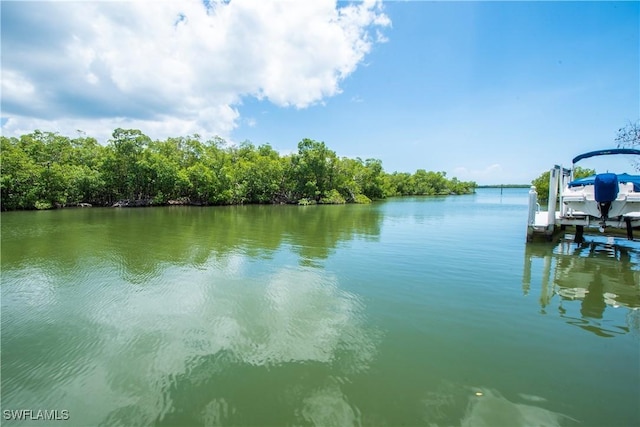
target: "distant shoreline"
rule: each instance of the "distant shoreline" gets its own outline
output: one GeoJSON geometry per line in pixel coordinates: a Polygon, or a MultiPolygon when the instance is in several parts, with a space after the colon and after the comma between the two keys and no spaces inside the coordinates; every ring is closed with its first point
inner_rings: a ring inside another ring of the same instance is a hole
{"type": "Polygon", "coordinates": [[[423,197],[443,197],[458,196],[474,194],[476,190],[470,190],[463,193],[435,194],[430,195],[418,194],[396,195],[378,199],[362,201],[339,201],[337,202],[325,201],[318,202],[314,200],[303,199],[297,202],[263,203],[257,203],[253,202],[249,203],[215,204],[208,203],[194,202],[187,200],[171,200],[167,202],[160,203],[156,203],[151,199],[120,200],[112,204],[75,203],[62,205],[55,205],[46,209],[24,209],[0,210],[0,214],[7,212],[23,212],[32,211],[55,210],[81,209],[92,208],[102,208],[106,209],[119,208],[123,209],[140,208],[171,207],[175,206],[206,207],[243,206],[315,206],[338,205],[347,205],[368,204],[396,198],[423,197]]]}
{"type": "Polygon", "coordinates": [[[531,184],[498,184],[496,185],[477,185],[476,188],[530,188],[531,184]]]}

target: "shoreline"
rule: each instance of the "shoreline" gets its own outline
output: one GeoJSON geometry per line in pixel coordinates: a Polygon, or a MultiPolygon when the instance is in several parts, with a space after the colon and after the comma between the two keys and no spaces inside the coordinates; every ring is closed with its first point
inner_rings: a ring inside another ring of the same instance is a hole
{"type": "MultiPolygon", "coordinates": [[[[389,199],[415,197],[442,197],[459,196],[475,194],[475,191],[460,193],[424,195],[419,194],[390,196],[385,198],[365,201],[348,201],[341,202],[321,201],[302,199],[296,202],[252,203],[237,203],[215,204],[192,201],[187,198],[183,198],[160,203],[156,203],[151,199],[136,199],[138,200],[125,199],[119,200],[113,203],[102,204],[82,202],[64,205],[53,205],[47,208],[19,209],[2,209],[0,212],[50,211],[68,209],[107,208],[121,208],[125,209],[181,206],[204,207],[231,206],[304,206],[327,205],[365,205],[389,199]]],[[[493,188],[491,187],[476,187],[479,188],[493,188]]]]}

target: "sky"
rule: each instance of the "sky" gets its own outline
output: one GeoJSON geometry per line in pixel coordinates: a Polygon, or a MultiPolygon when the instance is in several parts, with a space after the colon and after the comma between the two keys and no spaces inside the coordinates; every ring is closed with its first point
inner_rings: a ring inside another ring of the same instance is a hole
{"type": "MultiPolygon", "coordinates": [[[[154,139],[198,134],[205,140],[218,135],[232,144],[247,141],[259,145],[267,143],[285,155],[296,151],[298,142],[305,137],[324,142],[340,156],[381,159],[386,172],[444,171],[449,176],[484,184],[527,183],[555,164],[570,165],[572,157],[587,151],[614,147],[617,129],[640,119],[640,2],[485,2],[367,1],[357,2],[269,0],[55,1],[1,1],[1,123],[3,136],[20,136],[38,129],[72,137],[85,134],[107,144],[115,128],[137,129],[154,139]]],[[[583,165],[600,169],[614,166],[630,171],[625,159],[606,159],[606,163],[583,165]]]]}

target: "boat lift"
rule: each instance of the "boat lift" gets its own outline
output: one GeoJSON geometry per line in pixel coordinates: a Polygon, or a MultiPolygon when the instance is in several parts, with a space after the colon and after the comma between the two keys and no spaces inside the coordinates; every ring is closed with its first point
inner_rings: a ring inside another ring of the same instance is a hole
{"type": "MultiPolygon", "coordinates": [[[[626,229],[627,238],[633,241],[633,228],[640,227],[640,211],[628,213],[615,218],[598,219],[584,213],[571,211],[565,203],[564,190],[573,179],[573,173],[571,169],[564,168],[556,164],[550,171],[548,210],[542,211],[538,202],[538,195],[535,186],[531,186],[529,194],[527,233],[526,238],[528,242],[534,241],[535,236],[543,236],[547,241],[551,241],[558,230],[564,231],[568,225],[575,227],[575,242],[580,244],[583,240],[583,233],[585,228],[598,228],[602,234],[609,229],[626,229]]],[[[579,156],[574,159],[574,163],[584,156],[579,156]]],[[[633,202],[640,202],[639,198],[633,202]]]]}

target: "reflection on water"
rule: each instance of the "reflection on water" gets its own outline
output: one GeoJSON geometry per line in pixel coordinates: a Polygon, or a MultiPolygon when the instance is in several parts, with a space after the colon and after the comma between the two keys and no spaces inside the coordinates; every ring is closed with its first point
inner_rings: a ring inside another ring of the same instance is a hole
{"type": "Polygon", "coordinates": [[[563,240],[555,246],[544,244],[530,244],[526,245],[523,279],[523,291],[526,296],[530,291],[532,280],[532,269],[534,265],[539,268],[541,263],[540,295],[539,299],[543,314],[552,302],[554,295],[558,296],[558,310],[561,316],[566,322],[603,337],[610,337],[628,332],[634,328],[638,329],[640,314],[640,246],[635,243],[609,237],[591,236],[587,241],[579,244],[571,240],[563,240]],[[613,311],[620,307],[629,309],[625,324],[615,324],[613,311]],[[574,314],[572,308],[574,302],[579,302],[579,311],[574,314]]]}
{"type": "MultiPolygon", "coordinates": [[[[567,421],[573,421],[577,425],[576,421],[564,415],[528,403],[515,403],[506,399],[497,391],[484,388],[477,388],[469,402],[465,415],[461,423],[461,427],[484,427],[507,426],[521,427],[530,426],[539,426],[558,427],[562,425],[569,425],[567,421]]],[[[519,395],[522,399],[537,402],[544,401],[544,399],[534,396],[519,395]]]]}
{"type": "MultiPolygon", "coordinates": [[[[286,267],[260,277],[249,277],[236,261],[228,263],[229,269],[193,270],[176,267],[166,268],[161,279],[150,280],[145,287],[134,291],[137,284],[96,286],[69,305],[64,298],[48,301],[49,316],[55,327],[40,323],[15,326],[4,334],[3,372],[8,373],[3,384],[3,403],[11,407],[33,402],[44,403],[31,392],[34,386],[46,391],[47,399],[77,414],[75,422],[88,425],[123,425],[161,423],[176,425],[184,422],[184,412],[176,419],[175,408],[188,408],[194,415],[193,423],[209,422],[213,425],[230,419],[233,424],[260,424],[261,417],[251,418],[251,388],[257,387],[255,398],[270,403],[269,417],[278,406],[291,415],[296,407],[302,407],[301,418],[317,425],[343,425],[344,417],[356,417],[355,413],[343,400],[337,384],[302,390],[296,401],[286,404],[262,395],[269,388],[275,396],[286,391],[286,380],[302,366],[302,373],[315,363],[319,372],[329,371],[349,375],[366,370],[375,353],[376,332],[365,326],[362,302],[358,296],[340,289],[336,277],[325,271],[296,267],[286,267]],[[341,415],[322,413],[325,404],[333,406],[341,415]],[[101,395],[100,402],[89,405],[87,395],[101,395]],[[238,378],[254,378],[250,384],[237,384],[238,378]],[[58,342],[41,342],[47,334],[58,342]],[[267,374],[263,383],[254,379],[267,374]],[[65,318],[74,320],[65,328],[65,318]],[[193,395],[202,396],[202,401],[194,400],[193,395]]],[[[19,316],[14,307],[3,308],[3,322],[19,316]]],[[[102,271],[88,279],[99,282],[102,271]]]]}
{"type": "Polygon", "coordinates": [[[359,205],[313,206],[306,207],[288,206],[253,206],[211,207],[210,208],[174,207],[146,209],[96,209],[3,213],[2,224],[3,262],[8,268],[39,265],[51,273],[74,279],[78,273],[84,274],[88,262],[103,262],[107,260],[120,268],[122,276],[129,282],[143,283],[163,273],[163,264],[179,264],[202,267],[214,256],[220,258],[235,254],[266,259],[272,258],[283,248],[291,248],[299,257],[298,264],[312,266],[326,258],[341,244],[359,238],[374,240],[379,238],[382,215],[379,208],[359,205]]]}
{"type": "Polygon", "coordinates": [[[640,258],[634,246],[597,240],[595,246],[564,245],[526,248],[524,289],[536,297],[532,300],[521,297],[522,219],[526,217],[526,190],[512,203],[479,194],[457,198],[415,198],[363,206],[175,208],[124,211],[106,209],[2,214],[2,364],[2,408],[67,409],[71,415],[70,425],[154,425],[158,426],[223,425],[408,425],[449,426],[493,424],[574,425],[564,414],[580,420],[581,425],[638,425],[640,414],[635,408],[638,392],[637,346],[640,328],[637,285],[640,258]],[[609,399],[591,404],[594,391],[609,399]],[[545,317],[536,313],[539,300],[545,317]]]}
{"type": "Polygon", "coordinates": [[[298,412],[303,420],[314,426],[357,426],[362,424],[360,411],[355,407],[350,405],[347,398],[338,385],[334,383],[312,391],[302,402],[302,409],[298,412]]]}
{"type": "Polygon", "coordinates": [[[198,209],[186,207],[133,210],[98,209],[11,213],[2,217],[2,394],[4,408],[65,408],[73,415],[73,425],[82,425],[287,424],[295,413],[300,423],[341,425],[357,416],[340,389],[344,378],[366,371],[376,352],[377,332],[365,322],[363,299],[341,288],[336,275],[316,267],[336,249],[352,240],[376,240],[380,233],[381,213],[375,206],[246,206],[198,209]],[[323,404],[331,405],[342,414],[337,419],[323,411],[323,404]]]}
{"type": "Polygon", "coordinates": [[[487,387],[463,386],[450,383],[442,383],[436,391],[429,392],[422,402],[425,409],[424,422],[431,427],[459,426],[464,427],[499,427],[503,426],[516,427],[543,426],[547,427],[578,426],[579,422],[571,417],[545,408],[549,404],[545,398],[538,396],[521,393],[507,399],[499,391],[487,387]]]}

